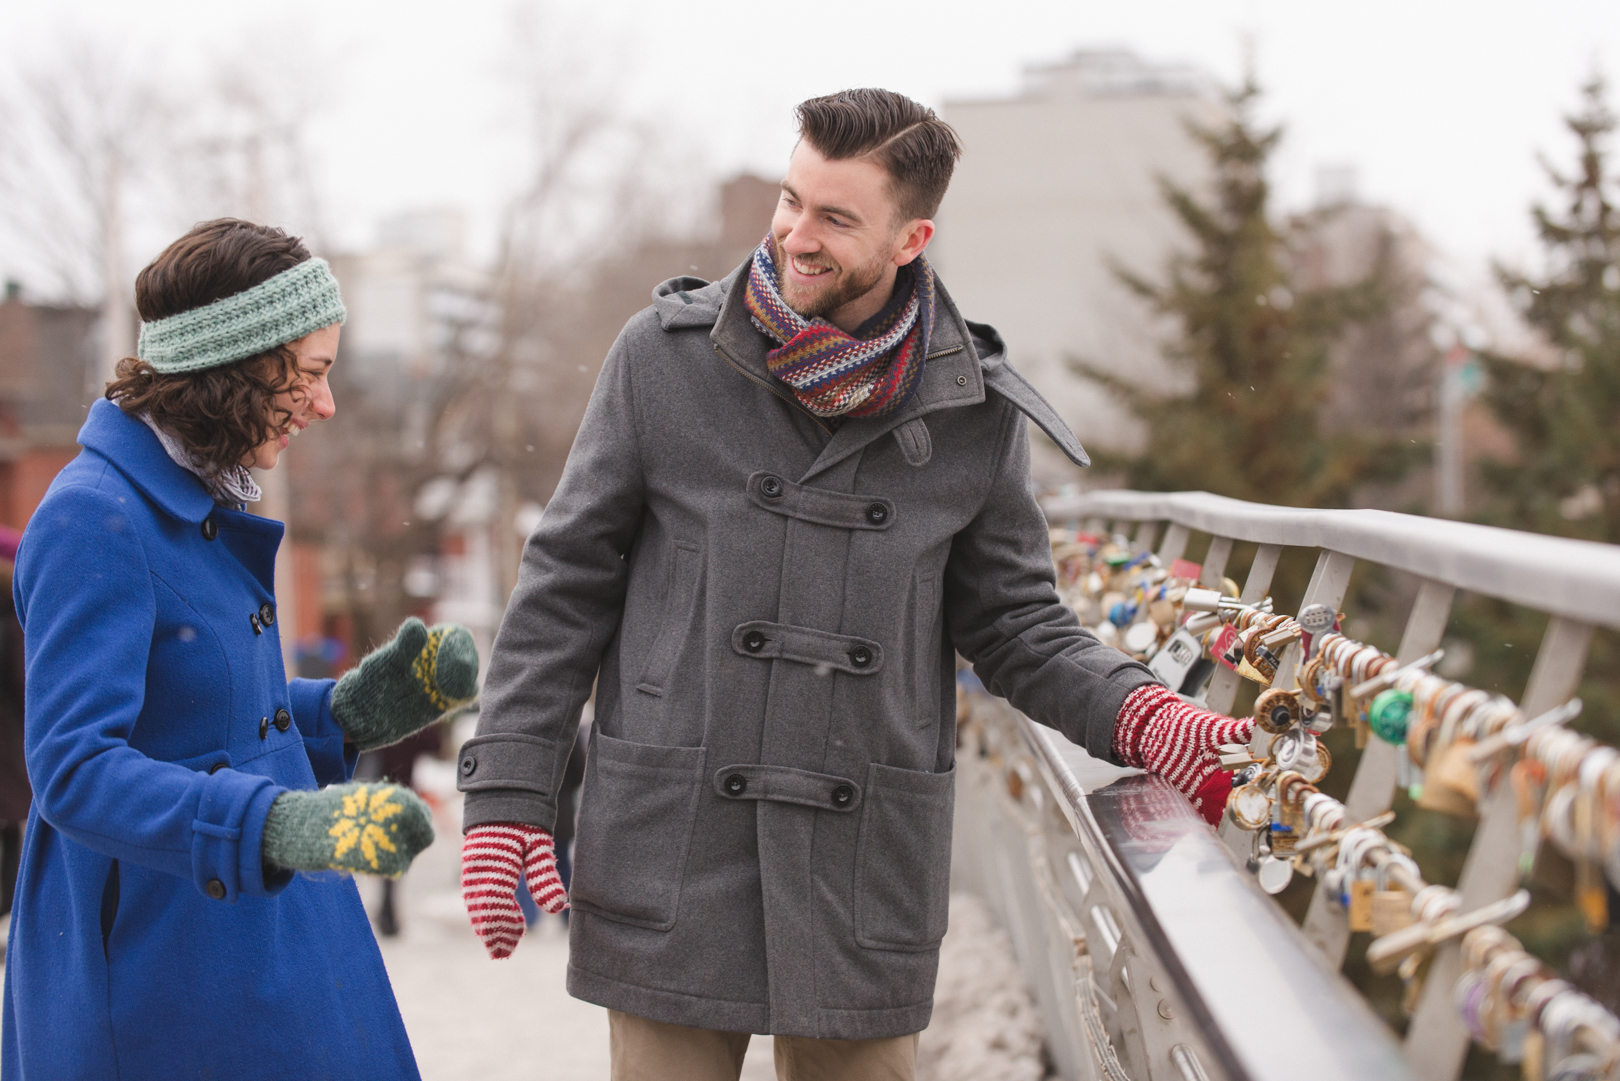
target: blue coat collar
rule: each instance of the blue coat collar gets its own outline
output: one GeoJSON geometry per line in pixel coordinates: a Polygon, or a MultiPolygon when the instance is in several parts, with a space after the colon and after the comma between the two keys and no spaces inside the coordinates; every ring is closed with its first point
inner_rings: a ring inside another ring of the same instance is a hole
{"type": "Polygon", "coordinates": [[[199,479],[170,459],[155,435],[141,419],[127,415],[111,401],[100,399],[93,404],[77,439],[79,444],[101,455],[123,474],[146,496],[172,517],[193,524],[199,524],[215,510],[215,503],[199,479]]]}

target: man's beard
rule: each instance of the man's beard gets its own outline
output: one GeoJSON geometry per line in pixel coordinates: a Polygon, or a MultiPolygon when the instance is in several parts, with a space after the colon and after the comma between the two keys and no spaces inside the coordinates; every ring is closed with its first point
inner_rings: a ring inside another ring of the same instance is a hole
{"type": "MultiPolygon", "coordinates": [[[[830,271],[831,283],[808,298],[789,293],[793,288],[787,275],[788,254],[784,251],[778,238],[773,235],[772,242],[777,271],[777,287],[784,301],[797,313],[807,319],[824,317],[866,294],[882,280],[888,260],[880,257],[874,259],[872,263],[855,269],[835,268],[830,271]]],[[[829,264],[811,263],[818,266],[829,264]]]]}

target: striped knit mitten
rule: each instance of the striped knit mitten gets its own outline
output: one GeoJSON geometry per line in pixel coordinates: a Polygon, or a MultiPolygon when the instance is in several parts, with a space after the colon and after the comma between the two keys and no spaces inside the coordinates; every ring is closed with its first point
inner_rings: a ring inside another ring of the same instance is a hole
{"type": "Polygon", "coordinates": [[[478,934],[491,958],[497,960],[511,955],[525,930],[525,921],[515,896],[520,876],[526,876],[527,887],[535,903],[546,913],[558,914],[568,907],[568,899],[557,870],[553,837],[547,830],[514,823],[494,823],[474,827],[464,836],[461,879],[463,899],[474,931],[478,934]]]}
{"type": "Polygon", "coordinates": [[[1252,737],[1253,720],[1237,720],[1185,703],[1176,693],[1157,683],[1140,686],[1128,696],[1116,722],[1113,738],[1113,753],[1123,764],[1161,775],[1188,798],[1210,825],[1218,824],[1231,788],[1230,775],[1219,768],[1218,747],[1225,744],[1247,744],[1252,737]]]}
{"type": "Polygon", "coordinates": [[[478,656],[470,630],[452,623],[428,628],[415,616],[403,621],[393,640],[368,654],[357,667],[344,674],[333,689],[330,709],[351,743],[363,752],[395,744],[435,721],[449,711],[471,701],[477,695],[478,656]]]}

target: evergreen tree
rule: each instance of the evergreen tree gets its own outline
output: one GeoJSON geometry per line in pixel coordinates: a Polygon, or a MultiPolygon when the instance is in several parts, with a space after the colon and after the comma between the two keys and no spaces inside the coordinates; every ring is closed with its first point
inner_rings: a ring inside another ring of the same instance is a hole
{"type": "Polygon", "coordinates": [[[1488,498],[1484,516],[1496,524],[1620,544],[1620,216],[1614,207],[1620,184],[1609,172],[1606,143],[1617,122],[1605,103],[1603,79],[1594,77],[1583,89],[1582,109],[1564,120],[1580,145],[1576,174],[1566,177],[1550,165],[1544,166],[1565,204],[1560,212],[1537,205],[1532,213],[1545,255],[1540,276],[1499,268],[1498,274],[1526,321],[1551,344],[1562,362],[1551,369],[1488,353],[1481,357],[1490,380],[1483,397],[1493,416],[1512,436],[1516,452],[1512,461],[1487,461],[1481,466],[1488,498]]]}
{"type": "Polygon", "coordinates": [[[1182,186],[1160,179],[1165,199],[1196,244],[1194,252],[1171,258],[1163,285],[1122,269],[1115,270],[1127,286],[1180,326],[1178,337],[1164,348],[1177,392],[1144,387],[1078,360],[1074,370],[1108,388],[1146,427],[1146,444],[1139,456],[1098,455],[1100,466],[1122,470],[1130,487],[1149,490],[1200,489],[1251,501],[1306,506],[1344,506],[1357,486],[1372,479],[1392,479],[1404,472],[1413,455],[1406,442],[1360,432],[1330,433],[1320,417],[1330,375],[1330,349],[1349,323],[1377,314],[1386,300],[1383,273],[1346,288],[1296,289],[1287,257],[1299,223],[1277,226],[1270,216],[1266,165],[1282,136],[1281,128],[1261,126],[1255,115],[1261,93],[1252,77],[1228,97],[1231,118],[1219,127],[1188,126],[1212,164],[1214,196],[1207,204],[1182,186]]]}
{"type": "MultiPolygon", "coordinates": [[[[1595,76],[1583,88],[1580,109],[1564,121],[1578,142],[1578,164],[1572,176],[1544,165],[1563,205],[1556,210],[1538,204],[1531,211],[1544,254],[1539,275],[1498,267],[1498,276],[1528,323],[1552,346],[1559,363],[1551,367],[1488,352],[1480,356],[1488,378],[1482,398],[1494,418],[1512,436],[1514,452],[1510,460],[1486,460],[1480,466],[1485,501],[1479,518],[1495,525],[1620,544],[1620,214],[1615,211],[1620,179],[1611,172],[1608,145],[1617,121],[1605,102],[1604,80],[1595,76]]],[[[1493,673],[1511,689],[1526,680],[1545,618],[1502,603],[1474,603],[1458,611],[1458,630],[1475,642],[1478,681],[1493,673]]],[[[1612,631],[1601,630],[1595,635],[1580,694],[1587,706],[1576,726],[1610,742],[1620,742],[1620,643],[1612,631]]]]}

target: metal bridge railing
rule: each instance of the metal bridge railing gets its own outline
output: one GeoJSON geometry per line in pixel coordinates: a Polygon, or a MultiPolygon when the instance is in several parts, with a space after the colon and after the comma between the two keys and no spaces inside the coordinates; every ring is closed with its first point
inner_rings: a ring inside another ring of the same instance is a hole
{"type": "MultiPolygon", "coordinates": [[[[1054,1061],[1065,1078],[1158,1079],[1406,1076],[1448,1081],[1459,1071],[1470,1037],[1451,999],[1461,963],[1456,940],[1439,945],[1402,1047],[1339,973],[1350,934],[1344,910],[1318,889],[1301,933],[1192,813],[1160,782],[1103,766],[1060,737],[986,697],[972,696],[965,724],[959,823],[961,874],[975,875],[1008,924],[1045,1014],[1054,1061]]],[[[1194,530],[1212,536],[1199,581],[1218,589],[1235,541],[1259,545],[1240,598],[1250,604],[1265,598],[1284,547],[1316,548],[1319,558],[1301,604],[1341,609],[1354,566],[1365,561],[1417,575],[1421,580],[1396,659],[1405,664],[1438,647],[1459,588],[1551,614],[1521,705],[1524,715],[1537,715],[1572,697],[1582,675],[1594,626],[1620,627],[1620,547],[1373,510],[1303,510],[1246,503],[1204,493],[1096,492],[1048,501],[1047,518],[1105,535],[1128,534],[1136,551],[1153,550],[1165,566],[1182,556],[1194,530]]],[[[1505,781],[1481,796],[1479,822],[1458,885],[1465,913],[1500,900],[1515,891],[1520,842],[1516,798],[1505,781]]],[[[1346,802],[1349,821],[1365,821],[1392,805],[1398,750],[1375,739],[1364,750],[1346,802]]],[[[1231,710],[1241,677],[1220,667],[1204,695],[1210,709],[1231,710]]],[[[1272,685],[1289,688],[1303,656],[1296,641],[1281,656],[1272,685]]]]}

